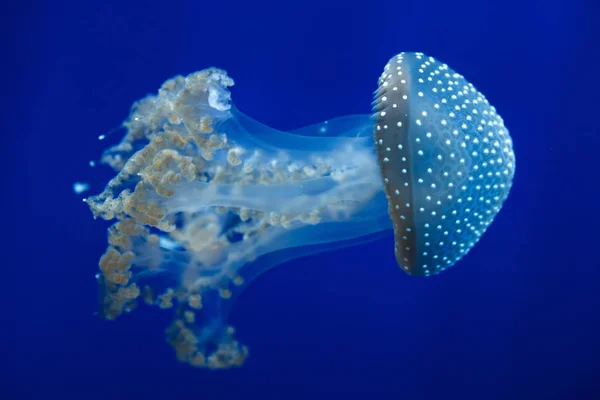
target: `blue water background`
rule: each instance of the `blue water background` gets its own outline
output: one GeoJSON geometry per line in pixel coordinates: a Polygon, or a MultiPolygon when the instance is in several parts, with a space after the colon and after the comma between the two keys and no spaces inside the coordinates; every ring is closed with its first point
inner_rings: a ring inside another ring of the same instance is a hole
{"type": "Polygon", "coordinates": [[[3,70],[2,109],[3,239],[0,347],[0,399],[248,399],[343,398],[438,399],[600,399],[600,276],[599,103],[597,5],[590,1],[329,1],[88,1],[25,1],[6,5],[2,16],[3,70]],[[96,137],[118,125],[127,115],[131,102],[157,89],[166,78],[213,66],[224,67],[235,80],[232,99],[245,114],[283,131],[345,114],[369,112],[375,83],[388,58],[401,51],[421,51],[451,65],[483,92],[503,117],[512,135],[518,162],[513,190],[501,213],[477,246],[457,266],[432,279],[412,278],[399,271],[394,260],[392,238],[286,263],[260,276],[239,299],[230,317],[241,339],[251,350],[244,368],[223,372],[198,370],[177,363],[162,334],[171,313],[145,307],[110,324],[94,316],[97,299],[96,281],[97,261],[106,244],[106,223],[95,220],[71,188],[74,181],[98,180],[102,174],[86,165],[103,150],[96,137]]]}

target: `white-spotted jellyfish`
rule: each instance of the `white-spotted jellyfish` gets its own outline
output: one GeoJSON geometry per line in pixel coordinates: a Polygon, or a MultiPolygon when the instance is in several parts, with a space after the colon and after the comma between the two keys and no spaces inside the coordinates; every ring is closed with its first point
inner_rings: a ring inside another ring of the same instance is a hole
{"type": "Polygon", "coordinates": [[[156,94],[136,102],[123,126],[128,130],[122,141],[106,150],[101,160],[116,172],[102,193],[85,199],[96,217],[116,221],[108,230],[108,248],[100,260],[100,315],[109,320],[134,309],[139,302],[175,310],[175,319],[165,333],[179,360],[194,366],[216,369],[242,365],[249,350],[236,340],[234,329],[227,322],[228,309],[241,289],[268,268],[305,255],[370,241],[394,232],[396,257],[400,267],[410,275],[433,275],[454,264],[468,252],[486,230],[509,193],[515,164],[510,137],[500,118],[481,93],[449,67],[419,53],[403,53],[389,60],[379,81],[373,114],[344,116],[287,133],[272,129],[242,114],[231,102],[232,79],[216,67],[167,80],[156,94]]]}

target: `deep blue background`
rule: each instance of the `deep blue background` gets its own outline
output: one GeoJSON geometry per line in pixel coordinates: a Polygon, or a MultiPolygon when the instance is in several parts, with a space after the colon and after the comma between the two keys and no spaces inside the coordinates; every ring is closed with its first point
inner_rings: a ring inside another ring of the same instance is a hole
{"type": "Polygon", "coordinates": [[[0,398],[129,399],[139,398],[270,399],[344,397],[416,399],[600,399],[600,263],[597,250],[600,245],[600,197],[599,76],[595,40],[597,7],[583,1],[508,0],[495,2],[429,1],[202,1],[22,1],[2,8],[2,116],[3,226],[0,352],[0,398]],[[213,65],[226,69],[236,81],[233,100],[247,115],[280,129],[292,129],[339,115],[370,112],[371,93],[386,61],[399,51],[422,51],[449,64],[477,86],[498,110],[512,133],[518,162],[514,188],[504,208],[482,240],[459,265],[432,279],[406,277],[395,265],[391,239],[289,262],[262,275],[241,297],[231,316],[241,340],[250,346],[251,355],[243,369],[222,372],[198,370],[178,364],[162,335],[170,313],[143,309],[111,324],[95,318],[97,259],[106,246],[105,224],[96,220],[70,188],[74,181],[92,178],[87,163],[103,150],[96,137],[122,122],[132,103],[175,74],[185,74],[213,65]]]}

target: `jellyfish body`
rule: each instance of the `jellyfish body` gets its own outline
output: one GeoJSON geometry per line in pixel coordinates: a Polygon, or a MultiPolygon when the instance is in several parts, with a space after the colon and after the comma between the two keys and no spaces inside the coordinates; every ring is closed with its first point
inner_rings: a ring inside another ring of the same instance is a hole
{"type": "Polygon", "coordinates": [[[515,162],[511,139],[502,119],[482,94],[461,76],[444,64],[421,53],[402,53],[389,60],[380,79],[375,101],[375,135],[382,174],[395,234],[395,253],[398,264],[409,274],[423,276],[437,273],[455,264],[471,249],[492,222],[508,195],[514,174],[515,162]]]}
{"type": "MultiPolygon", "coordinates": [[[[166,81],[155,96],[149,96],[135,103],[124,125],[128,132],[121,142],[105,151],[102,160],[117,172],[100,194],[85,199],[96,217],[118,221],[109,228],[109,247],[100,260],[100,315],[109,320],[134,309],[141,300],[161,308],[175,308],[175,319],[167,331],[167,341],[174,347],[178,360],[200,367],[223,368],[242,365],[249,351],[235,339],[233,328],[226,323],[233,297],[256,276],[273,266],[293,258],[376,239],[395,229],[397,247],[405,235],[402,230],[412,229],[421,234],[421,225],[434,223],[412,213],[409,226],[400,224],[408,214],[395,215],[397,190],[404,201],[418,204],[421,196],[430,196],[444,215],[485,215],[488,225],[491,220],[488,211],[499,207],[499,200],[491,207],[483,207],[493,186],[498,184],[483,163],[475,162],[472,145],[460,152],[452,147],[442,154],[441,134],[434,146],[422,148],[426,158],[442,155],[466,160],[467,169],[446,162],[426,184],[454,183],[461,188],[474,179],[482,189],[469,188],[457,202],[442,202],[442,196],[455,195],[453,191],[406,190],[401,186],[404,168],[394,157],[410,165],[410,176],[418,180],[432,161],[421,161],[418,154],[396,152],[421,134],[417,128],[390,130],[387,118],[407,118],[422,110],[444,119],[444,113],[434,114],[440,101],[425,100],[403,108],[405,116],[387,111],[385,92],[392,79],[387,71],[381,78],[375,126],[371,115],[347,115],[288,133],[277,131],[249,118],[232,106],[229,89],[233,82],[224,71],[214,68],[166,81]],[[480,205],[470,204],[475,190],[486,194],[480,205]],[[446,178],[445,172],[465,174],[469,176],[446,178]],[[481,170],[485,178],[474,177],[472,171],[481,170]]],[[[465,253],[485,229],[477,225],[478,233],[465,232],[469,222],[459,222],[451,237],[465,253]]],[[[403,270],[419,276],[440,271],[424,266],[423,257],[408,258],[412,264],[407,264],[403,252],[395,251],[403,270]]],[[[448,249],[442,246],[431,257],[446,261],[448,249]]],[[[411,237],[409,246],[428,246],[411,237]]],[[[491,142],[486,148],[505,154],[491,142]]],[[[487,120],[490,109],[478,107],[487,120]]],[[[487,127],[478,137],[486,142],[487,127]]],[[[428,121],[432,133],[440,129],[428,121]]],[[[440,231],[441,236],[447,229],[445,220],[440,231]]],[[[469,94],[469,101],[481,100],[469,94]]],[[[459,118],[468,120],[462,110],[459,118]]]]}

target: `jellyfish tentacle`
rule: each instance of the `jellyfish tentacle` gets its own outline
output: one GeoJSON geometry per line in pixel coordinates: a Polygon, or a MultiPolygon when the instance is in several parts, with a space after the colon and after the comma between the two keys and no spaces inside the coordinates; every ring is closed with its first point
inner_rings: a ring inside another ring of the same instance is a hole
{"type": "Polygon", "coordinates": [[[177,77],[163,84],[157,96],[150,96],[136,103],[125,125],[127,133],[121,142],[105,151],[103,161],[118,172],[101,194],[87,198],[87,202],[96,217],[119,220],[109,230],[109,248],[102,258],[99,279],[102,297],[100,314],[110,320],[134,309],[138,299],[161,308],[175,310],[175,319],[167,331],[167,341],[174,347],[178,360],[198,367],[225,368],[240,365],[248,354],[247,348],[235,340],[233,328],[227,326],[227,315],[232,301],[250,281],[269,268],[295,257],[375,239],[391,228],[371,134],[372,120],[368,114],[343,117],[288,133],[277,131],[249,118],[231,105],[228,87],[234,82],[221,70],[211,69],[184,77],[177,77]]]}

